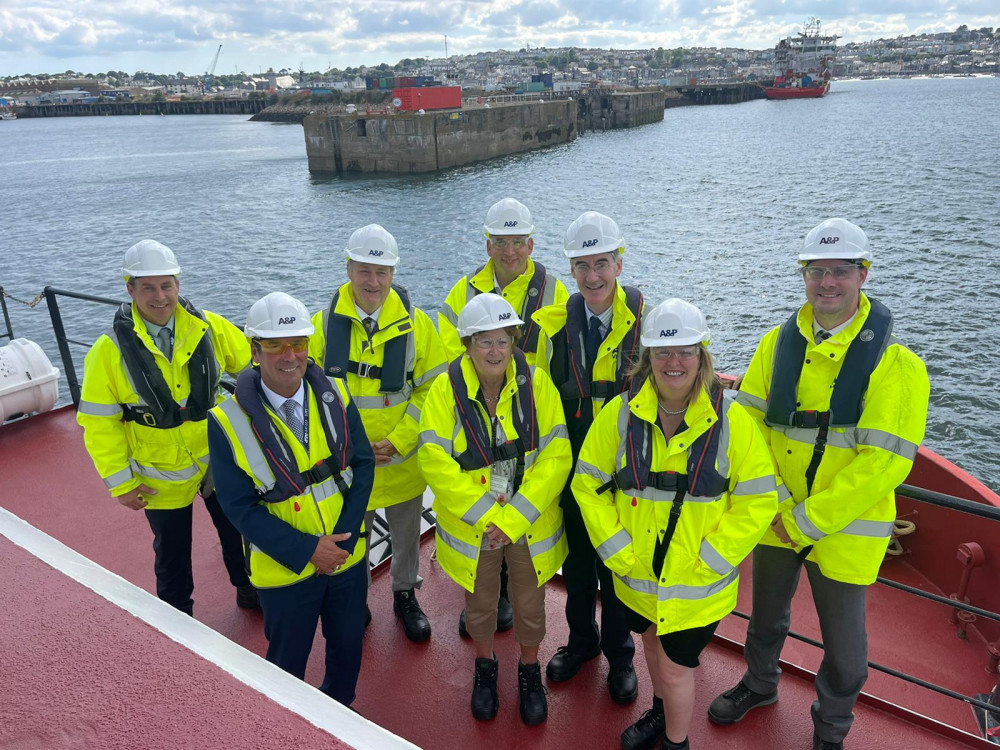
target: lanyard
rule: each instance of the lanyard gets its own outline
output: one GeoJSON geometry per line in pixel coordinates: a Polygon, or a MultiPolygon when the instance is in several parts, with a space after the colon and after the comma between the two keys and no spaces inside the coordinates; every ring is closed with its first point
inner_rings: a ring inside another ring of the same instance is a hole
{"type": "Polygon", "coordinates": [[[303,378],[303,438],[302,442],[308,457],[309,453],[309,408],[310,404],[309,387],[308,381],[303,378]]]}

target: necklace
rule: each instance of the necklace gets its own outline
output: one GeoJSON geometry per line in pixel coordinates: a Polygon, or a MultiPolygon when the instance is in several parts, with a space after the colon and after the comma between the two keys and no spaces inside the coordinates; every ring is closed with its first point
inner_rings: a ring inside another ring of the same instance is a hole
{"type": "Polygon", "coordinates": [[[671,416],[675,416],[683,414],[686,412],[686,407],[680,410],[676,411],[667,410],[663,405],[658,402],[658,408],[665,414],[671,416]]]}
{"type": "Polygon", "coordinates": [[[493,397],[486,395],[484,391],[483,396],[484,400],[488,403],[497,403],[499,398],[499,393],[497,396],[493,397]]]}

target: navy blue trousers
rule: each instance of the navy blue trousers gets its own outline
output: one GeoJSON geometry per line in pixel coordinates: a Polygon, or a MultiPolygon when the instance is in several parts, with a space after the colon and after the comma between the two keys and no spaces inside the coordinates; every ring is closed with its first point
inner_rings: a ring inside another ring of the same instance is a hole
{"type": "Polygon", "coordinates": [[[367,592],[366,561],[362,561],[340,574],[314,576],[287,587],[257,590],[264,615],[264,630],[269,643],[266,659],[300,679],[304,679],[308,659],[315,638],[317,623],[321,622],[325,643],[325,678],[319,690],[348,707],[353,702],[361,663],[367,592]]]}
{"type": "MultiPolygon", "coordinates": [[[[165,510],[145,510],[145,514],[154,536],[153,544],[157,597],[189,615],[193,615],[192,531],[193,505],[184,508],[165,510]]],[[[240,534],[224,514],[214,492],[203,499],[218,534],[224,562],[231,583],[235,586],[246,585],[250,582],[246,572],[242,539],[240,534]]]]}
{"type": "Polygon", "coordinates": [[[611,572],[600,559],[592,544],[578,506],[568,485],[563,493],[561,504],[564,514],[565,531],[569,549],[568,556],[562,567],[563,579],[567,594],[565,610],[570,633],[568,643],[570,650],[583,654],[593,654],[600,648],[612,666],[624,666],[632,663],[635,650],[634,642],[624,606],[616,596],[611,572]],[[598,581],[600,581],[601,601],[601,625],[599,631],[596,619],[598,581]]]}

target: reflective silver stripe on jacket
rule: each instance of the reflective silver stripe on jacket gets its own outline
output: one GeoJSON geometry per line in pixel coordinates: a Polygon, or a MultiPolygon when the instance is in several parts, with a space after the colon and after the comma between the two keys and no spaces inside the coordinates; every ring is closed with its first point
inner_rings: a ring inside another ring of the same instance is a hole
{"type": "Polygon", "coordinates": [[[732,494],[741,496],[765,494],[776,490],[776,482],[773,475],[769,475],[762,477],[738,482],[732,490],[732,494]]]}
{"type": "Polygon", "coordinates": [[[119,404],[104,404],[81,400],[78,409],[78,413],[92,416],[109,417],[121,417],[123,410],[119,404]]]}
{"type": "Polygon", "coordinates": [[[854,520],[838,533],[851,535],[878,538],[887,538],[891,536],[894,525],[894,521],[854,520]]]}
{"type": "Polygon", "coordinates": [[[827,535],[816,527],[811,521],[806,514],[805,507],[805,502],[796,505],[793,509],[792,513],[795,521],[802,533],[813,541],[818,541],[827,535]]]}
{"type": "Polygon", "coordinates": [[[133,473],[143,477],[164,481],[175,482],[181,482],[195,478],[201,473],[201,469],[196,465],[177,470],[159,470],[153,467],[140,464],[134,459],[129,459],[130,465],[133,473]]]}
{"type": "MultiPolygon", "coordinates": [[[[676,496],[676,492],[656,489],[651,487],[647,487],[642,490],[637,490],[633,489],[621,491],[631,497],[641,498],[653,502],[672,502],[676,496]]],[[[722,495],[712,496],[696,496],[686,493],[683,498],[683,502],[700,503],[710,503],[721,499],[722,495]]]]}
{"type": "Polygon", "coordinates": [[[478,560],[479,551],[479,547],[463,541],[453,536],[443,529],[440,523],[436,527],[437,538],[447,546],[459,554],[469,559],[474,561],[478,560]]]}
{"type": "Polygon", "coordinates": [[[751,408],[763,413],[767,413],[767,404],[766,400],[740,390],[735,397],[736,402],[745,407],[751,408]]]}
{"type": "Polygon", "coordinates": [[[727,479],[726,486],[730,477],[730,464],[728,454],[728,449],[730,438],[730,426],[728,418],[728,412],[733,403],[733,399],[724,393],[721,406],[721,413],[718,417],[720,424],[720,428],[717,457],[716,458],[716,468],[719,474],[727,479]]]}
{"type": "MultiPolygon", "coordinates": [[[[780,425],[771,425],[772,430],[783,434],[787,440],[804,444],[813,447],[819,430],[815,428],[805,428],[780,425]]],[[[830,428],[827,435],[827,445],[848,450],[856,450],[857,444],[854,427],[843,430],[836,428],[830,428]]]]}
{"type": "Polygon", "coordinates": [[[538,452],[544,451],[551,441],[558,438],[569,439],[567,426],[558,423],[547,435],[539,437],[538,452]]]}
{"type": "MultiPolygon", "coordinates": [[[[135,406],[148,407],[149,405],[138,391],[128,367],[124,365],[124,360],[122,357],[122,368],[125,374],[127,381],[132,392],[136,394],[138,400],[135,406]]],[[[112,341],[117,349],[121,352],[121,345],[113,326],[105,335],[112,341]]]]}
{"type": "Polygon", "coordinates": [[[353,399],[359,410],[372,410],[393,407],[405,403],[409,400],[409,385],[403,391],[396,393],[388,393],[375,396],[354,396],[353,399]]]}
{"type": "Polygon", "coordinates": [[[540,518],[541,513],[531,502],[527,497],[519,492],[517,492],[506,502],[515,509],[531,524],[535,523],[540,518]]]}
{"type": "Polygon", "coordinates": [[[857,444],[880,448],[900,456],[911,461],[915,459],[918,449],[918,445],[886,431],[867,428],[855,428],[857,444]]]}
{"type": "Polygon", "coordinates": [[[240,446],[232,445],[235,458],[238,446],[245,455],[253,477],[259,488],[266,492],[270,491],[274,487],[276,480],[250,424],[250,419],[233,398],[227,398],[218,407],[227,417],[238,442],[240,446]]]}
{"type": "Polygon", "coordinates": [[[439,314],[441,315],[450,322],[453,326],[457,326],[458,315],[445,303],[440,307],[439,314]]]}
{"type": "Polygon", "coordinates": [[[415,448],[408,453],[403,455],[397,453],[391,457],[387,465],[396,465],[403,464],[417,454],[417,449],[415,448]]]}
{"type": "Polygon", "coordinates": [[[470,526],[475,526],[494,505],[496,501],[494,497],[491,493],[487,492],[482,495],[461,517],[462,522],[470,526]]]}
{"type": "Polygon", "coordinates": [[[105,486],[110,490],[132,479],[133,473],[131,466],[129,466],[103,479],[105,486]]]}
{"type": "Polygon", "coordinates": [[[424,430],[419,434],[418,441],[419,446],[432,444],[441,447],[450,456],[453,449],[453,441],[440,437],[432,430],[424,430]]]}
{"type": "Polygon", "coordinates": [[[624,583],[629,588],[638,593],[655,596],[657,592],[657,588],[658,584],[654,581],[646,579],[638,579],[627,576],[621,576],[616,573],[616,577],[624,583]]]}
{"type": "Polygon", "coordinates": [[[597,467],[581,460],[577,460],[575,473],[595,478],[603,484],[608,482],[612,479],[611,475],[607,474],[597,467]]]}
{"type": "Polygon", "coordinates": [[[780,503],[792,497],[791,493],[786,484],[783,483],[777,487],[778,495],[778,502],[780,503]]]}
{"type": "Polygon", "coordinates": [[[623,528],[617,532],[598,546],[596,551],[601,558],[605,562],[632,544],[632,537],[626,529],[623,528]]]}
{"type": "Polygon", "coordinates": [[[424,373],[419,377],[415,377],[413,382],[415,387],[419,387],[425,383],[434,379],[439,375],[443,373],[447,370],[448,363],[442,363],[424,373]]]}
{"type": "Polygon", "coordinates": [[[536,542],[528,541],[529,553],[534,557],[545,553],[555,548],[559,541],[563,536],[565,532],[565,526],[561,523],[553,534],[546,538],[536,542]]]}
{"type": "Polygon", "coordinates": [[[712,570],[720,575],[725,575],[731,572],[735,566],[731,565],[707,540],[703,540],[700,549],[700,556],[703,562],[709,566],[712,570]]]}
{"type": "Polygon", "coordinates": [[[698,600],[705,599],[721,591],[736,581],[739,575],[738,569],[733,569],[730,573],[718,581],[705,585],[676,584],[668,586],[657,586],[657,596],[659,601],[666,601],[674,599],[689,600],[698,600]]]}
{"type": "MultiPolygon", "coordinates": [[[[545,307],[554,304],[557,282],[555,278],[548,274],[546,269],[546,283],[543,291],[541,307],[545,307]]],[[[526,307],[530,296],[526,295],[525,305],[526,307]]]]}
{"type": "Polygon", "coordinates": [[[409,403],[405,411],[405,414],[412,418],[415,422],[419,423],[421,415],[421,409],[412,403],[409,403]]]}

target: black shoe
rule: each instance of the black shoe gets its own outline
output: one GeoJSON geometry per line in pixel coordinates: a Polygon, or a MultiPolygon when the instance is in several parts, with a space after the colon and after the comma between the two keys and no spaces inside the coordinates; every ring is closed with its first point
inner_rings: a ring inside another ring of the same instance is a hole
{"type": "Polygon", "coordinates": [[[623,666],[611,666],[607,680],[610,696],[618,705],[628,705],[635,701],[638,695],[638,686],[637,677],[633,665],[630,663],[623,666]]]}
{"type": "Polygon", "coordinates": [[[423,642],[430,638],[431,628],[428,620],[417,601],[413,589],[394,592],[394,613],[402,622],[405,634],[412,642],[423,642]]]}
{"type": "Polygon", "coordinates": [[[466,611],[463,607],[459,620],[458,632],[462,638],[471,638],[466,628],[466,611]]]}
{"type": "Polygon", "coordinates": [[[514,621],[513,614],[513,610],[509,599],[505,596],[501,595],[498,601],[497,632],[504,632],[510,630],[513,626],[514,621]]]}
{"type": "Polygon", "coordinates": [[[520,697],[520,715],[524,723],[529,726],[535,726],[545,721],[547,717],[547,691],[541,680],[540,664],[537,662],[533,664],[525,665],[519,662],[518,669],[518,678],[520,697]]]}
{"type": "Polygon", "coordinates": [[[236,601],[238,607],[244,609],[252,609],[261,610],[258,594],[254,586],[248,583],[243,585],[237,586],[236,601]]]}
{"type": "Polygon", "coordinates": [[[690,750],[689,739],[685,738],[682,743],[674,743],[664,736],[660,746],[660,750],[690,750]]]}
{"type": "Polygon", "coordinates": [[[843,750],[843,742],[836,742],[824,741],[819,738],[818,735],[814,733],[813,740],[813,750],[843,750]]]}
{"type": "Polygon", "coordinates": [[[497,690],[498,663],[494,655],[494,659],[476,658],[475,663],[475,670],[474,683],[471,701],[471,708],[474,718],[482,720],[490,720],[496,716],[499,704],[497,690]]]}
{"type": "Polygon", "coordinates": [[[571,650],[569,646],[564,646],[559,648],[547,664],[546,673],[547,679],[552,682],[560,682],[567,681],[576,675],[583,663],[596,657],[600,652],[596,650],[590,654],[581,654],[575,651],[571,650]]]}
{"type": "Polygon", "coordinates": [[[665,720],[662,702],[658,702],[650,709],[645,712],[636,722],[625,729],[621,736],[621,750],[651,750],[664,738],[665,728],[665,720]]]}
{"type": "Polygon", "coordinates": [[[370,608],[366,604],[366,617],[364,625],[365,629],[371,624],[372,618],[372,614],[370,608]]]}
{"type": "Polygon", "coordinates": [[[758,707],[773,704],[778,700],[777,691],[769,694],[759,694],[749,689],[742,680],[735,687],[715,698],[708,709],[708,715],[711,721],[717,724],[726,725],[738,722],[751,710],[758,707]]]}

